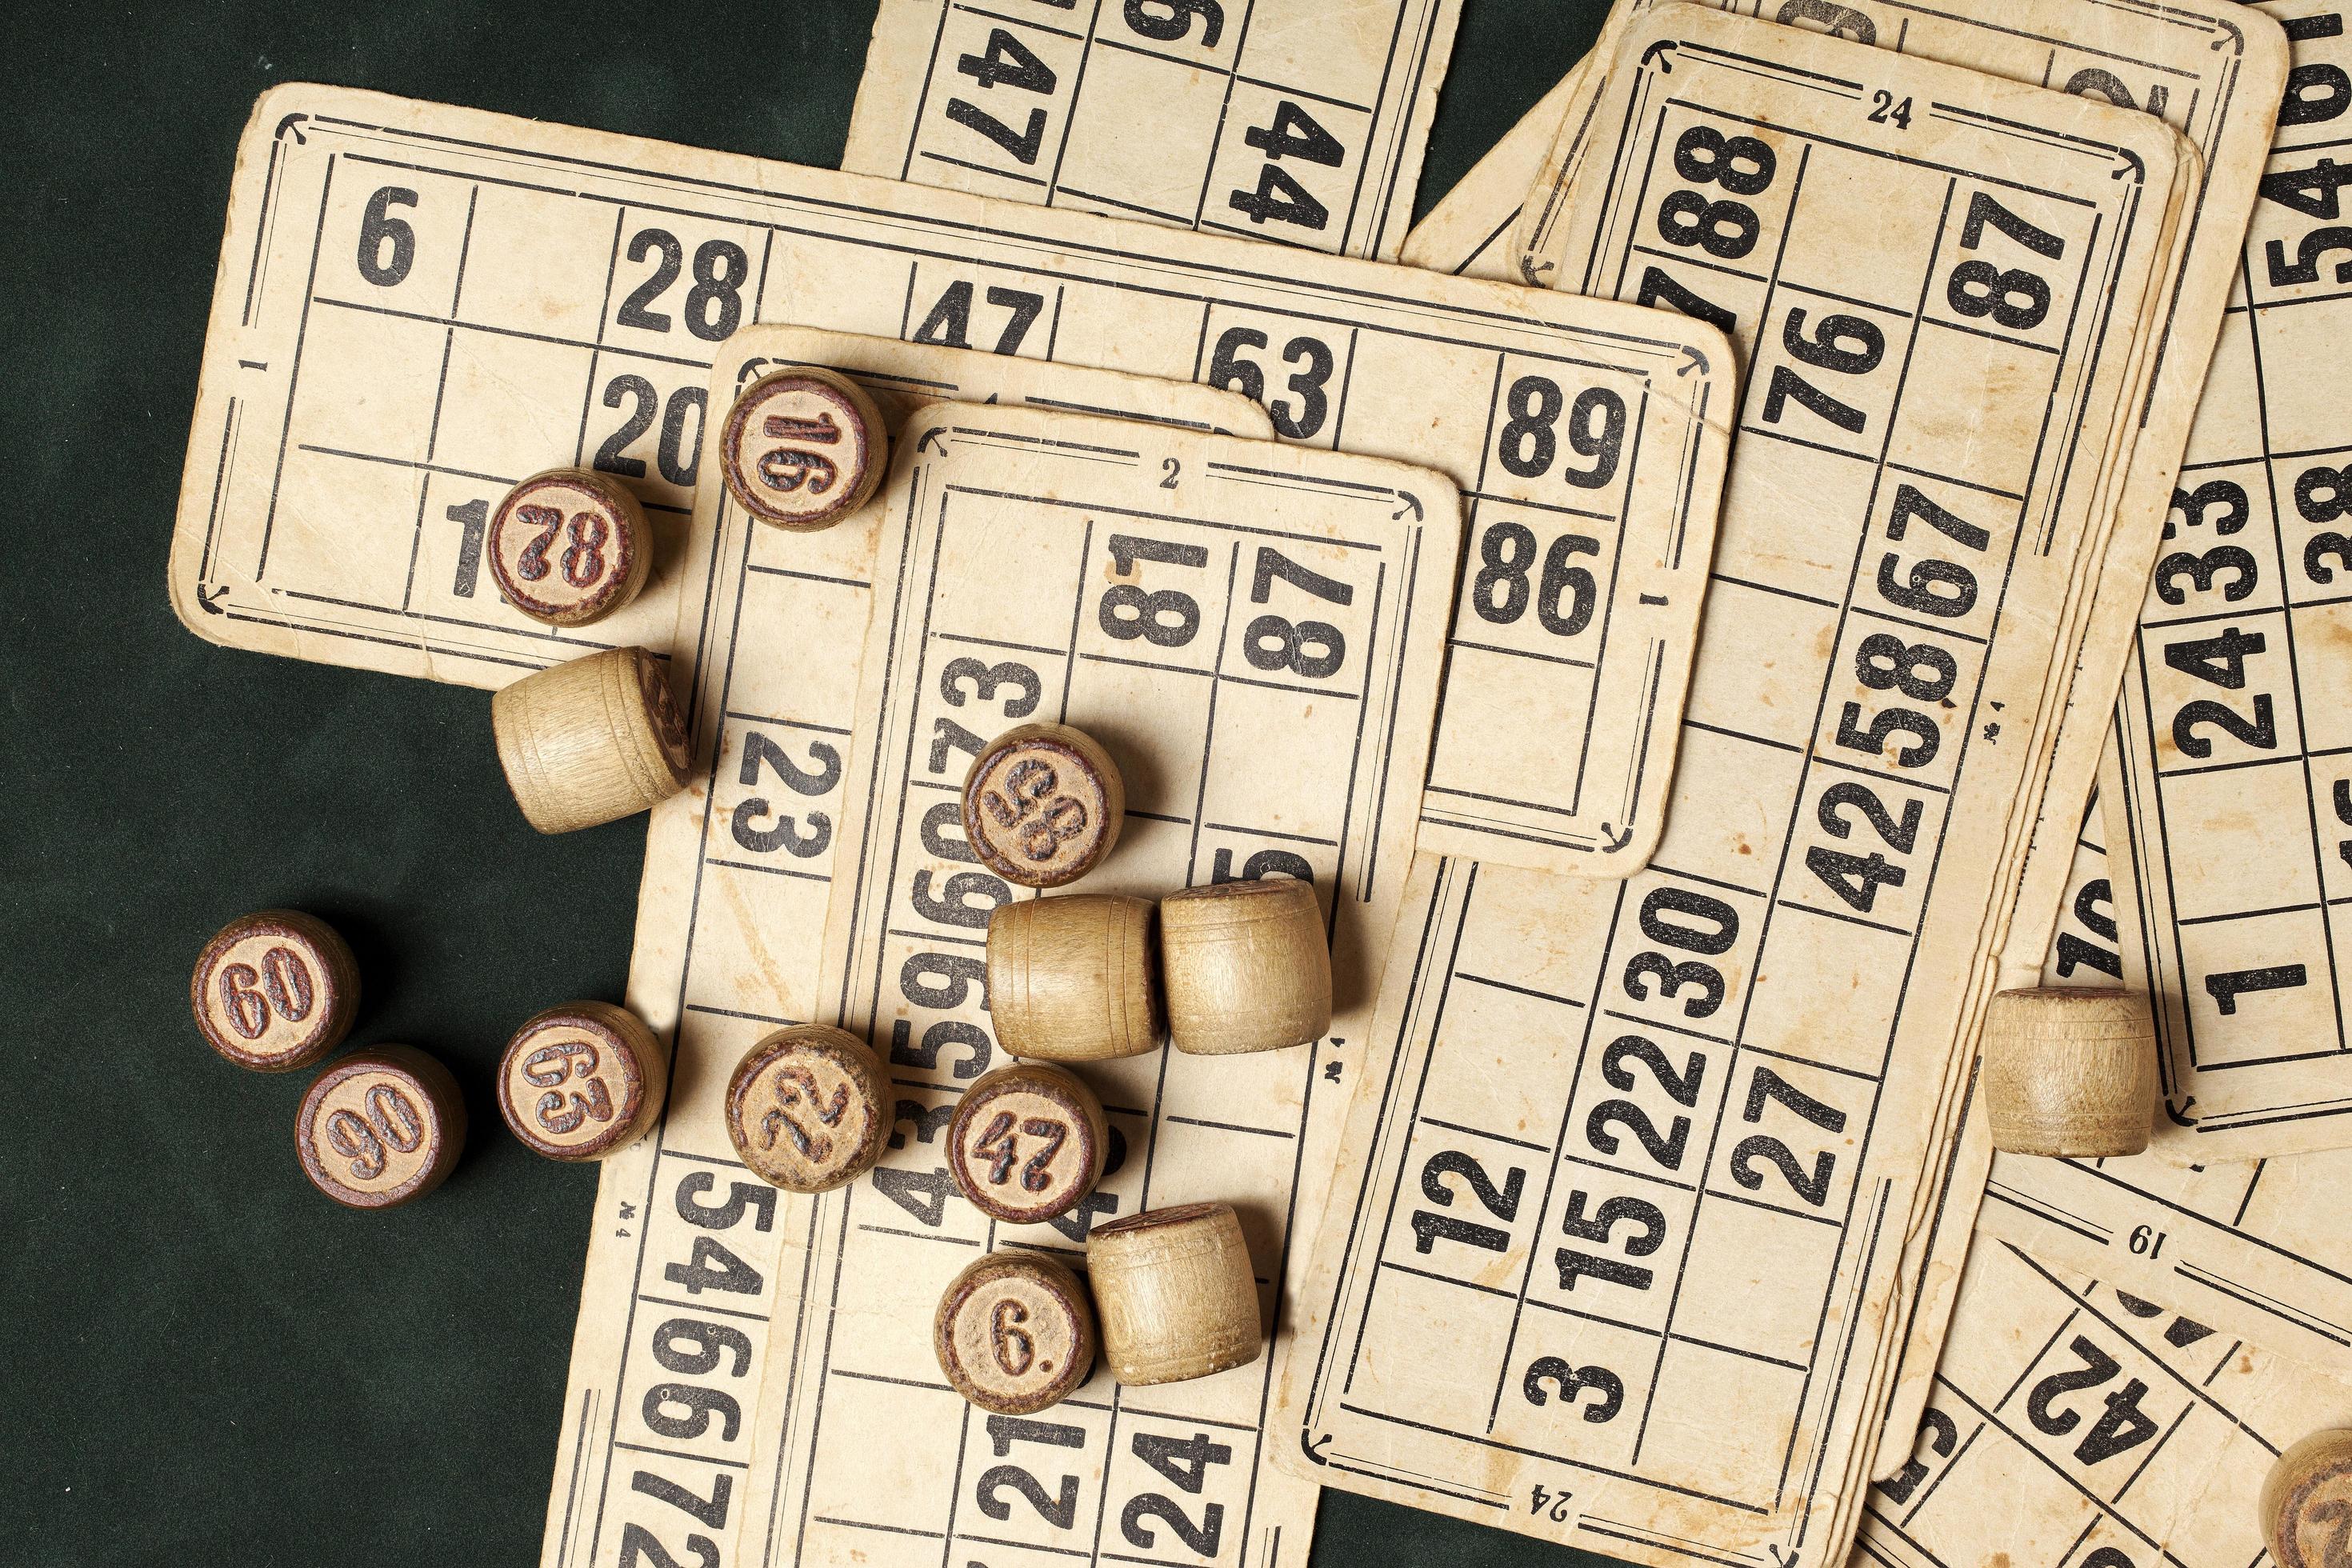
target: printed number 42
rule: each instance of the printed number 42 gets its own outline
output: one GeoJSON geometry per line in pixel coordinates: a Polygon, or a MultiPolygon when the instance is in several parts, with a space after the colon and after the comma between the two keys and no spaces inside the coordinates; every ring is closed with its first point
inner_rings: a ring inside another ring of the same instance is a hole
{"type": "Polygon", "coordinates": [[[1554,1493],[1539,1482],[1535,1484],[1529,1504],[1529,1513],[1555,1522],[1566,1522],[1572,1515],[1573,1493],[1565,1489],[1554,1493]]]}

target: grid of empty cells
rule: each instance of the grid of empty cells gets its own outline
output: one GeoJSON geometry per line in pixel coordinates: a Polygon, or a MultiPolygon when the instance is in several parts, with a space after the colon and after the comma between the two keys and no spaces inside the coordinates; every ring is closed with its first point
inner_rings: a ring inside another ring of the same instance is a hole
{"type": "MultiPolygon", "coordinates": [[[[1308,314],[1211,293],[1135,292],[1117,272],[1045,278],[932,252],[909,257],[891,235],[842,238],[730,213],[686,183],[656,205],[635,207],[619,193],[533,182],[500,150],[495,177],[452,163],[449,150],[390,132],[320,121],[310,141],[342,149],[326,153],[284,429],[285,494],[304,489],[347,521],[335,530],[276,531],[277,494],[259,546],[257,579],[320,610],[310,629],[362,639],[396,634],[404,620],[430,623],[436,649],[504,668],[542,668],[625,634],[658,644],[669,626],[631,626],[628,611],[581,636],[530,624],[485,586],[479,541],[490,510],[512,479],[564,459],[627,478],[674,552],[703,437],[711,334],[775,314],[922,342],[1052,359],[1066,328],[1088,344],[1133,331],[1135,312],[1174,312],[1194,342],[1189,377],[1258,398],[1287,441],[1411,450],[1449,474],[1481,476],[1471,504],[1485,510],[1463,586],[1483,682],[1517,681],[1570,714],[1559,672],[1601,660],[1610,565],[1640,451],[1631,433],[1612,434],[1616,405],[1638,432],[1651,370],[1670,345],[1615,342],[1604,357],[1580,335],[1456,316],[1452,338],[1429,337],[1423,311],[1308,314]],[[1450,409],[1380,395],[1360,411],[1350,391],[1360,370],[1372,386],[1488,384],[1493,404],[1468,425],[1450,409]],[[363,556],[371,581],[403,582],[400,600],[358,605],[315,590],[350,581],[363,556]],[[866,258],[884,250],[903,272],[844,270],[841,245],[866,258]],[[829,279],[822,300],[797,293],[801,278],[829,279]]],[[[271,233],[290,210],[290,173],[264,219],[271,233]]]]}
{"type": "Polygon", "coordinates": [[[2055,1323],[2045,1335],[2015,1334],[2001,1352],[1969,1345],[1961,1381],[1939,1370],[1906,1464],[1870,1488],[1864,1547],[1880,1561],[1944,1563],[1931,1549],[1937,1540],[1979,1542],[1986,1499],[2001,1498],[2004,1519],[2024,1534],[2008,1543],[2016,1561],[2065,1568],[2238,1567],[2242,1562],[2243,1533],[2234,1520],[2183,1529],[2173,1516],[2176,1499],[2200,1494],[2218,1463],[2245,1463],[2232,1449],[2252,1444],[2263,1460],[2278,1451],[2263,1436],[2207,1390],[2242,1349],[2242,1342],[2155,1305],[2112,1290],[2077,1293],[2014,1248],[2002,1245],[2000,1269],[1971,1264],[2000,1282],[2002,1324],[2055,1323]],[[2160,1539],[2142,1525],[2150,1510],[2169,1528],[2160,1539]]]}
{"type": "Polygon", "coordinates": [[[1012,5],[941,6],[914,129],[896,176],[1354,254],[1368,254],[1408,193],[1392,188],[1414,95],[1430,66],[1439,4],[1398,0],[1385,47],[1365,52],[1323,10],[1301,0],[1164,0],[1149,5],[1097,0],[1079,12],[1064,0],[1012,0],[1012,5]],[[1150,135],[1135,134],[1135,105],[1150,105],[1150,135]]]}
{"type": "MultiPolygon", "coordinates": [[[[1585,797],[1593,731],[1624,549],[1629,484],[1640,462],[1652,389],[1646,379],[1608,363],[1517,353],[1496,355],[1492,397],[1471,488],[1464,489],[1465,553],[1449,645],[1448,683],[1513,716],[1512,722],[1444,730],[1444,693],[1424,784],[1423,820],[1587,850],[1602,847],[1600,831],[1546,825],[1548,817],[1600,819],[1622,831],[1635,804],[1643,756],[1629,756],[1625,774],[1593,781],[1608,798],[1588,813],[1585,797]],[[1520,791],[1498,794],[1497,780],[1519,784],[1520,791]]],[[[1659,558],[1679,566],[1683,531],[1679,519],[1659,558]]],[[[1685,440],[1696,441],[1705,411],[1701,406],[1686,426],[1685,440]]],[[[1677,472],[1689,470],[1687,448],[1675,458],[1677,472]]]]}
{"type": "Polygon", "coordinates": [[[1622,892],[1593,993],[1550,998],[1580,1037],[1576,1067],[1555,1108],[1556,1146],[1420,1120],[1399,1184],[1434,1184],[1450,1163],[1489,1212],[1472,1220],[1398,1203],[1385,1256],[1403,1267],[1472,1274],[1507,1329],[1486,1408],[1455,1435],[1548,1455],[1567,1440],[1577,1464],[1633,1475],[1723,1474],[1716,1500],[1748,1508],[1777,1507],[1803,1456],[1774,1451],[1742,1475],[1701,1454],[1662,1456],[1676,1440],[1649,1419],[1681,1389],[1729,1377],[1792,1434],[1819,1367],[1817,1341],[1835,1271],[1876,1201],[1856,1189],[1895,1031],[1825,1039],[1807,1017],[1901,1018],[1921,918],[1939,862],[1945,809],[1958,784],[2037,450],[1976,458],[1968,481],[1939,472],[1927,432],[1940,425],[1931,367],[1961,359],[2010,384],[2054,390],[2071,296],[2080,290],[2098,215],[2086,201],[1939,169],[1931,179],[1870,151],[1807,136],[1738,146],[1747,125],[1680,102],[1668,109],[1639,202],[1667,230],[1685,213],[1746,242],[1701,266],[1673,246],[1636,245],[1623,275],[1644,294],[1731,316],[1752,353],[1741,463],[1864,527],[1843,579],[1797,577],[1806,549],[1746,536],[1734,494],[1708,610],[1775,630],[1780,686],[1710,706],[1704,679],[1684,742],[1685,774],[1736,782],[1737,799],[1694,803],[1698,842],[1742,815],[1776,826],[1742,841],[1755,855],[1685,870],[1675,864],[1675,836],[1622,892]],[[1799,216],[1807,175],[1827,166],[1832,186],[1883,190],[1882,229],[1916,240],[1906,297],[1877,301],[1815,286],[1843,274],[1799,216]],[[2043,306],[1956,319],[1948,285],[2011,244],[2063,253],[2042,281],[2043,306]],[[1769,1291],[1725,1289],[1759,1255],[1774,1258],[1769,1291]],[[1777,982],[1760,1007],[1747,983],[1760,963],[1777,982]],[[1705,209],[1738,198],[1748,217],[1705,209]]]}
{"type": "Polygon", "coordinates": [[[2352,1114],[2352,995],[2342,969],[2352,944],[2352,455],[2336,383],[2305,357],[2352,325],[2352,295],[2335,270],[2345,231],[2326,226],[2346,141],[2323,121],[2279,139],[2220,339],[2199,432],[2230,430],[2246,444],[2216,452],[2193,437],[2141,626],[2133,675],[2142,699],[2134,745],[2156,779],[2150,797],[2170,921],[2158,939],[2179,982],[2188,1059],[2199,1074],[2255,1069],[2259,1086],[2219,1083],[2204,1098],[2228,1106],[2200,1124],[2217,1130],[2352,1114]]]}
{"type": "Polygon", "coordinates": [[[342,150],[327,162],[279,472],[254,576],[289,578],[285,597],[331,607],[385,610],[436,626],[436,642],[488,663],[533,668],[603,644],[610,626],[583,636],[533,627],[505,605],[483,571],[482,538],[488,513],[513,481],[550,465],[589,466],[629,480],[660,533],[673,540],[683,529],[707,416],[705,383],[715,343],[754,317],[762,237],[753,226],[436,167],[369,151],[342,150]],[[341,559],[312,573],[284,557],[329,545],[274,524],[285,500],[315,495],[342,514],[405,518],[408,527],[359,539],[337,530],[331,547],[341,559]],[[289,584],[320,575],[348,577],[353,550],[372,561],[369,581],[402,584],[398,599],[356,605],[289,584]]]}
{"type": "MultiPolygon", "coordinates": [[[[1275,1103],[1315,1066],[1290,1054],[1199,1059],[1171,1052],[1088,1066],[1114,1132],[1103,1184],[1077,1210],[1041,1226],[1003,1226],[956,1199],[940,1150],[957,1098],[995,1058],[981,1005],[986,914],[1016,892],[970,861],[956,822],[961,778],[987,737],[1011,722],[1151,714],[1148,729],[1108,719],[1133,776],[1116,869],[1122,881],[1152,888],[1268,874],[1310,877],[1328,889],[1377,826],[1360,816],[1356,796],[1383,742],[1377,708],[1395,672],[1380,668],[1402,584],[1384,550],[1235,525],[950,486],[936,499],[919,479],[912,506],[928,521],[929,499],[943,500],[936,528],[918,528],[908,553],[923,574],[898,606],[924,617],[909,698],[897,687],[885,732],[898,742],[877,805],[896,820],[871,837],[887,861],[871,973],[856,975],[873,1014],[895,1016],[884,1047],[902,1094],[891,1151],[842,1206],[824,1373],[856,1380],[863,1419],[887,1418],[940,1483],[919,1510],[880,1489],[854,1438],[811,1447],[796,1551],[833,1535],[869,1552],[877,1535],[1155,1563],[1234,1557],[1247,1541],[1259,1423],[1272,1363],[1222,1385],[1080,1396],[1025,1420],[976,1411],[934,1377],[909,1375],[896,1300],[995,1247],[1039,1249],[1080,1268],[1095,1221],[1186,1199],[1294,1193],[1300,1127],[1249,1124],[1224,1108],[1275,1103]],[[1172,1143],[1186,1171],[1218,1173],[1213,1190],[1153,1194],[1153,1163],[1172,1143]],[[984,580],[1036,585],[1015,599],[961,590],[955,577],[984,555],[984,580]],[[1265,811],[1332,826],[1307,834],[1261,826],[1265,811]],[[1250,738],[1246,758],[1218,740],[1221,723],[1250,738]],[[951,629],[929,619],[943,603],[961,617],[951,629]],[[1024,528],[1019,513],[1042,509],[1045,526],[1024,528]]],[[[1252,1227],[1260,1267],[1272,1268],[1283,1238],[1252,1227]]]]}

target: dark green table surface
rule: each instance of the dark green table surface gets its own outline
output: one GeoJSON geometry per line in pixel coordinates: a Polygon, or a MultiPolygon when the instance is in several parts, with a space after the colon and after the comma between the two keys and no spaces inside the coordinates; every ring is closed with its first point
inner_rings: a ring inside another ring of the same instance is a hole
{"type": "MultiPolygon", "coordinates": [[[[642,818],[554,839],[531,833],[512,805],[490,748],[486,693],[217,649],[183,630],[166,605],[163,571],[236,138],[256,94],[289,79],[351,85],[812,164],[838,162],[871,20],[871,4],[260,5],[222,0],[198,6],[10,6],[0,26],[0,1561],[8,1563],[519,1564],[536,1562],[595,1175],[530,1156],[502,1131],[484,1089],[507,1032],[550,1000],[622,994],[645,835],[642,818]],[[314,910],[350,936],[365,976],[357,1041],[412,1041],[443,1057],[467,1084],[476,1136],[454,1178],[428,1201],[385,1215],[346,1214],[304,1184],[289,1136],[303,1079],[240,1073],[204,1048],[186,1014],[187,971],[203,939],[231,915],[271,903],[314,910]]],[[[1420,193],[1424,211],[1588,46],[1601,0],[1467,0],[1420,193]]],[[[1315,1563],[1561,1563],[1601,1560],[1333,1491],[1322,1504],[1315,1563]]]]}

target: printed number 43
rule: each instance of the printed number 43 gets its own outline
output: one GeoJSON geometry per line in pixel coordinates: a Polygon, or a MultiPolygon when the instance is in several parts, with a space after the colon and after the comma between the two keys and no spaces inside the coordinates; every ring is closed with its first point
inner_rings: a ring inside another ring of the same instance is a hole
{"type": "Polygon", "coordinates": [[[1565,1488],[1554,1493],[1538,1481],[1534,1487],[1529,1503],[1529,1513],[1554,1522],[1566,1522],[1572,1515],[1573,1493],[1565,1488]]]}

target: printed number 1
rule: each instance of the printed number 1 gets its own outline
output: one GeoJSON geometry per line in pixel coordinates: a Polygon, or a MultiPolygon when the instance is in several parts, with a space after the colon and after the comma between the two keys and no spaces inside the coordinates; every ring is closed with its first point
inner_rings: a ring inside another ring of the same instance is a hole
{"type": "Polygon", "coordinates": [[[446,508],[446,518],[461,525],[462,532],[452,586],[453,596],[471,598],[478,583],[489,503],[483,500],[478,499],[462,504],[446,508]]]}

